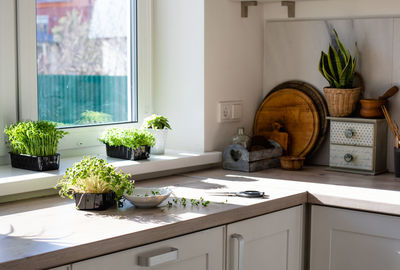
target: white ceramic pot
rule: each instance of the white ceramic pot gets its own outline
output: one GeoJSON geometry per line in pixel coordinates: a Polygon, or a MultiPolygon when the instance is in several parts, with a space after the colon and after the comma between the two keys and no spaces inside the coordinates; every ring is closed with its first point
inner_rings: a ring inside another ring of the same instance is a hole
{"type": "Polygon", "coordinates": [[[164,154],[165,150],[165,146],[167,138],[168,130],[169,129],[147,129],[147,131],[151,133],[155,138],[155,145],[152,147],[151,148],[150,153],[159,155],[164,154]]]}

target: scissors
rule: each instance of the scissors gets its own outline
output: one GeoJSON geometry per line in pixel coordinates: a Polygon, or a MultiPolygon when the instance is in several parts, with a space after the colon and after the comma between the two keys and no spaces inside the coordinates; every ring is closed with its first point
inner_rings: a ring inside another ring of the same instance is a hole
{"type": "Polygon", "coordinates": [[[247,191],[232,192],[228,192],[212,193],[209,195],[216,196],[233,196],[237,197],[254,198],[261,198],[268,199],[269,197],[270,196],[264,193],[264,192],[252,190],[245,190],[247,191]]]}

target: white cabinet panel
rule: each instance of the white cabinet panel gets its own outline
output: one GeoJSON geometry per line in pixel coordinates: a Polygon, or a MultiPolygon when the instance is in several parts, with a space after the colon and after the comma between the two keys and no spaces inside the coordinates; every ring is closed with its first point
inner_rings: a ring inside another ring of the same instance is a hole
{"type": "Polygon", "coordinates": [[[72,270],[71,265],[63,265],[65,266],[59,266],[59,267],[48,269],[51,270],[72,270]]]}
{"type": "Polygon", "coordinates": [[[400,218],[396,217],[335,208],[316,206],[312,206],[311,235],[311,270],[400,270],[400,218]]]}
{"type": "Polygon", "coordinates": [[[298,270],[302,269],[302,244],[303,222],[303,206],[300,206],[288,209],[258,217],[231,224],[227,226],[227,258],[228,270],[251,270],[255,269],[260,270],[264,269],[283,270],[298,270]],[[243,269],[238,268],[239,252],[239,241],[235,236],[243,237],[243,244],[242,248],[243,256],[243,269]]]}
{"type": "Polygon", "coordinates": [[[116,270],[123,269],[136,270],[144,269],[171,270],[223,270],[224,264],[224,231],[223,227],[220,227],[203,231],[144,246],[123,251],[91,259],[72,264],[73,270],[98,270],[103,269],[107,270],[111,269],[116,270]],[[149,257],[152,252],[157,253],[151,255],[154,260],[150,263],[154,266],[139,266],[139,256],[144,256],[149,257]],[[175,260],[173,255],[167,251],[171,248],[177,249],[178,256],[175,260]]]}

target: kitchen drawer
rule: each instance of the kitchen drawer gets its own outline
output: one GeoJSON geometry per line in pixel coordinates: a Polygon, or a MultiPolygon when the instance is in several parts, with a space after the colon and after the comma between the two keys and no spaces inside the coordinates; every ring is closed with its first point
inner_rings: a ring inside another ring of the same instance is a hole
{"type": "Polygon", "coordinates": [[[224,269],[224,226],[198,232],[143,246],[90,259],[72,264],[72,270],[108,270],[112,269],[125,270],[155,269],[160,270],[205,270],[207,269],[220,270],[224,269]]]}
{"type": "Polygon", "coordinates": [[[331,132],[330,139],[331,144],[353,145],[360,146],[374,146],[374,124],[370,123],[363,123],[340,121],[331,121],[331,125],[330,132],[331,132]]]}
{"type": "Polygon", "coordinates": [[[373,169],[373,148],[369,147],[359,147],[344,145],[336,145],[330,144],[330,167],[335,167],[352,169],[372,171],[373,169]]]}

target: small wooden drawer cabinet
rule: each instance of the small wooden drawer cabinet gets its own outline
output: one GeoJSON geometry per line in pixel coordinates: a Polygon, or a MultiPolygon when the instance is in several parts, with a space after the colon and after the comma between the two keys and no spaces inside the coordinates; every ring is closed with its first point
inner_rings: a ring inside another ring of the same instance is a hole
{"type": "Polygon", "coordinates": [[[330,150],[329,165],[331,170],[335,170],[358,173],[371,174],[377,174],[386,171],[387,128],[386,121],[383,119],[346,118],[337,117],[327,117],[330,121],[330,150]]]}

